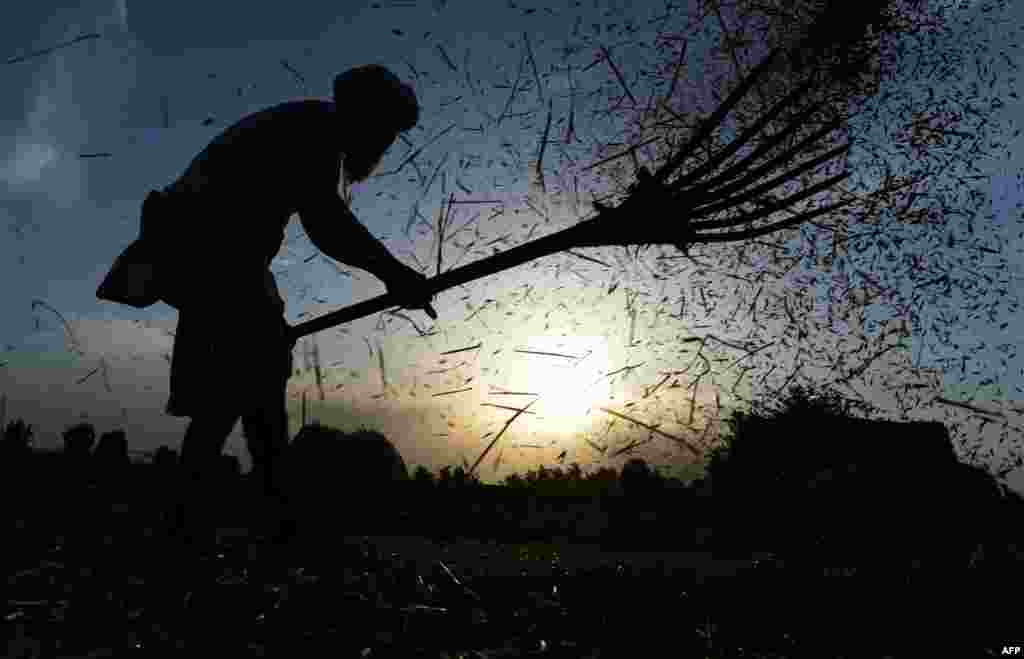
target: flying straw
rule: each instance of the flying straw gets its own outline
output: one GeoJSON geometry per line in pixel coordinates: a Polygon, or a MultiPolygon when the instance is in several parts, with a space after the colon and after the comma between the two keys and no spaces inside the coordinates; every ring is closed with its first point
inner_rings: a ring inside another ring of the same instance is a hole
{"type": "Polygon", "coordinates": [[[48,54],[60,49],[86,40],[97,39],[102,36],[97,33],[92,33],[83,35],[71,40],[43,50],[35,51],[23,56],[17,57],[7,60],[7,64],[12,64],[22,62],[32,58],[48,54]]]}

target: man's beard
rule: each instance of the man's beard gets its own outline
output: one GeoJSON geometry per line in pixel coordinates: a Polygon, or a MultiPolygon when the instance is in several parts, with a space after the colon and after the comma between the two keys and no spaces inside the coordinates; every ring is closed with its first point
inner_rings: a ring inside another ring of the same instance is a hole
{"type": "Polygon", "coordinates": [[[368,151],[370,152],[359,152],[346,155],[344,161],[344,167],[346,175],[349,181],[356,183],[365,181],[379,164],[383,156],[383,151],[379,152],[368,151]]]}
{"type": "Polygon", "coordinates": [[[379,162],[379,158],[372,160],[347,157],[344,164],[347,177],[351,182],[358,183],[366,180],[379,162]]]}

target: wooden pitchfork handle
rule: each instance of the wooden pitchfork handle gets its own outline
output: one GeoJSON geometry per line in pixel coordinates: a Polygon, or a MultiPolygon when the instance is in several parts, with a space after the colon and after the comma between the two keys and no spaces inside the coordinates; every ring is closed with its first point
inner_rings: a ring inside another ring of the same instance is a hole
{"type": "MultiPolygon", "coordinates": [[[[563,230],[443,273],[426,281],[426,291],[430,296],[453,287],[503,271],[542,257],[577,247],[608,245],[607,236],[603,241],[597,238],[605,234],[606,218],[599,217],[582,222],[563,230]]],[[[398,295],[388,293],[343,308],[293,326],[290,333],[292,342],[304,336],[386,310],[401,303],[398,295]]]]}

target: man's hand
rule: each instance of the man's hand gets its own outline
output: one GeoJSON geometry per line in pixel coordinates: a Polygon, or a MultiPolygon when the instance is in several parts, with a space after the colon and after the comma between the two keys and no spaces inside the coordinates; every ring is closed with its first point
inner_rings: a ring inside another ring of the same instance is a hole
{"type": "Polygon", "coordinates": [[[426,276],[406,265],[398,262],[393,272],[389,272],[387,277],[383,278],[389,294],[393,294],[398,298],[398,302],[402,307],[410,309],[421,309],[433,320],[437,320],[437,314],[431,304],[434,295],[428,290],[426,285],[428,280],[426,276]]]}
{"type": "Polygon", "coordinates": [[[284,336],[289,350],[293,350],[299,338],[295,331],[294,327],[292,326],[282,317],[282,321],[284,326],[284,336]]]}

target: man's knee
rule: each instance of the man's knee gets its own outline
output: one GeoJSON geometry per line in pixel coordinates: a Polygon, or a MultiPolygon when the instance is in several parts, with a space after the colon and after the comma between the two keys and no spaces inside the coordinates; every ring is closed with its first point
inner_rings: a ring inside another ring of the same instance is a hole
{"type": "Polygon", "coordinates": [[[243,429],[250,455],[254,462],[278,457],[286,451],[288,443],[287,422],[287,416],[282,404],[280,410],[270,406],[243,417],[243,429]]]}
{"type": "Polygon", "coordinates": [[[238,418],[221,415],[200,415],[193,417],[187,428],[182,448],[181,457],[182,464],[188,467],[202,465],[215,460],[220,455],[233,428],[238,418]]]}
{"type": "Polygon", "coordinates": [[[207,413],[193,415],[186,432],[186,438],[193,438],[206,444],[215,444],[219,441],[224,441],[234,428],[238,419],[237,415],[219,413],[207,413]]]}

